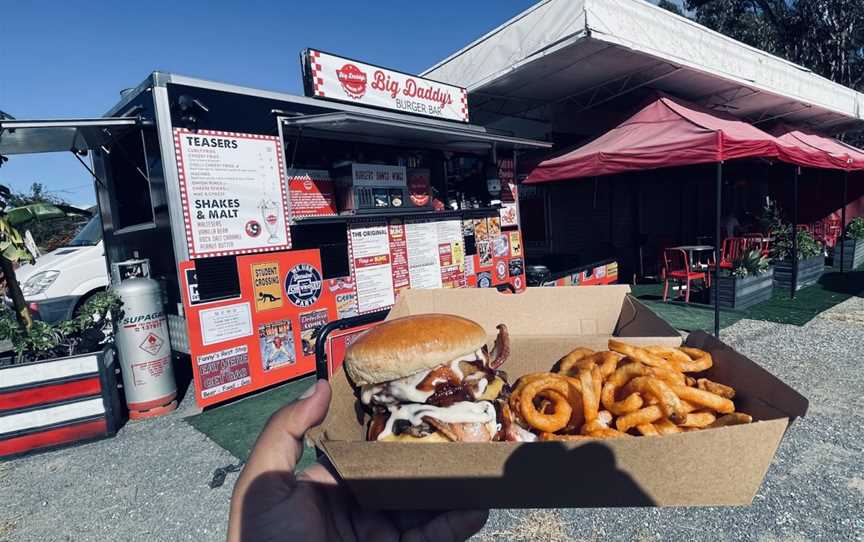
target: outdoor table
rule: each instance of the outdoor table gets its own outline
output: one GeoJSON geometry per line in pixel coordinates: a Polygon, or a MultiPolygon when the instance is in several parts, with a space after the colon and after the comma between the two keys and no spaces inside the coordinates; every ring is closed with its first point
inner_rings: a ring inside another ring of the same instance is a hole
{"type": "Polygon", "coordinates": [[[694,260],[694,254],[707,253],[713,254],[714,250],[714,246],[710,245],[681,245],[683,246],[670,247],[670,248],[687,252],[691,268],[698,269],[698,268],[707,267],[707,263],[703,264],[700,260],[698,263],[694,260]]]}

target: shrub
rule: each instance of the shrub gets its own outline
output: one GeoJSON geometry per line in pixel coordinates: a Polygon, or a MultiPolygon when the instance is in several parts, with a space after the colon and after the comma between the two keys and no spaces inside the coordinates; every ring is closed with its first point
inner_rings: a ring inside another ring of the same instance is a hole
{"type": "Polygon", "coordinates": [[[737,278],[743,278],[749,276],[758,276],[767,272],[769,268],[769,262],[767,257],[763,256],[759,250],[751,250],[743,255],[738,259],[733,262],[733,268],[731,275],[737,278]]]}
{"type": "Polygon", "coordinates": [[[864,239],[864,217],[856,217],[848,224],[846,229],[847,237],[855,240],[864,239]]]}
{"type": "Polygon", "coordinates": [[[0,340],[7,340],[11,342],[15,353],[15,362],[20,363],[52,358],[69,356],[92,352],[100,349],[111,331],[107,324],[110,318],[118,318],[121,301],[114,292],[106,291],[94,295],[87,301],[74,318],[51,325],[35,319],[29,329],[20,326],[11,310],[0,310],[0,340]]]}

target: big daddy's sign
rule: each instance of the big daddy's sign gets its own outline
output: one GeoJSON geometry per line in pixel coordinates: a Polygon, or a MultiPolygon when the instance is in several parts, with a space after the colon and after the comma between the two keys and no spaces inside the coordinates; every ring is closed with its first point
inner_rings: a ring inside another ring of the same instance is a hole
{"type": "Polygon", "coordinates": [[[394,71],[309,49],[304,54],[305,93],[310,96],[369,106],[378,107],[436,118],[468,122],[467,91],[463,88],[434,81],[394,71]]]}

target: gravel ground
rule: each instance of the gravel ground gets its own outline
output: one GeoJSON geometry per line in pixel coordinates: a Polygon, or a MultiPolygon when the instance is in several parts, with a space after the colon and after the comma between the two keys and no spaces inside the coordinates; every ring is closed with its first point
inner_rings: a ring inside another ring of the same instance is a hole
{"type": "Polygon", "coordinates": [[[237,462],[236,458],[182,420],[183,415],[193,414],[194,397],[187,396],[181,409],[165,417],[139,422],[130,422],[113,438],[71,448],[31,456],[0,464],[0,494],[4,497],[0,512],[0,541],[96,541],[113,540],[136,541],[225,540],[229,498],[237,474],[229,474],[223,487],[210,489],[208,484],[215,469],[237,462]]]}
{"type": "Polygon", "coordinates": [[[807,416],[797,420],[787,433],[752,505],[744,508],[660,509],[503,510],[493,511],[485,529],[474,538],[478,541],[497,540],[623,540],[652,541],[656,540],[794,542],[809,540],[864,540],[864,439],[861,428],[864,420],[860,407],[864,389],[861,378],[860,360],[864,355],[864,299],[853,298],[800,327],[744,319],[722,332],[723,340],[772,372],[808,398],[811,403],[807,416]]]}
{"type": "MultiPolygon", "coordinates": [[[[858,406],[864,393],[859,366],[864,353],[864,299],[852,298],[801,327],[743,320],[724,331],[724,340],[768,369],[808,397],[811,406],[806,418],[799,419],[788,432],[752,506],[744,508],[672,509],[493,510],[489,523],[474,540],[633,540],[740,541],[864,540],[864,439],[860,428],[864,420],[858,406]]],[[[0,541],[87,540],[224,540],[228,503],[236,474],[229,474],[224,486],[212,490],[207,485],[215,469],[237,461],[233,456],[182,421],[182,410],[164,418],[129,424],[114,438],[74,448],[47,453],[0,464],[0,495],[5,496],[0,512],[0,541]]],[[[193,402],[190,396],[183,403],[187,410],[193,402]]]]}

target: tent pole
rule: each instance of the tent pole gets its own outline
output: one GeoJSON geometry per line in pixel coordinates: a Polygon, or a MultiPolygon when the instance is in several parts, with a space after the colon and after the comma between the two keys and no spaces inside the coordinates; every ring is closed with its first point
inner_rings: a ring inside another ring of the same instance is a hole
{"type": "Polygon", "coordinates": [[[723,161],[717,162],[716,174],[715,211],[715,261],[713,282],[714,296],[714,334],[718,339],[720,335],[720,274],[719,272],[720,268],[721,226],[722,187],[723,167],[723,161]]]}
{"type": "Polygon", "coordinates": [[[844,252],[846,236],[845,232],[846,230],[846,210],[848,193],[848,170],[844,170],[843,189],[843,195],[841,209],[841,225],[840,248],[840,272],[844,273],[844,266],[845,254],[844,252]]]}
{"type": "Polygon", "coordinates": [[[798,280],[798,233],[797,235],[799,194],[798,190],[799,172],[800,167],[794,165],[793,172],[793,189],[792,232],[792,258],[791,281],[791,298],[795,300],[798,280]]]}

